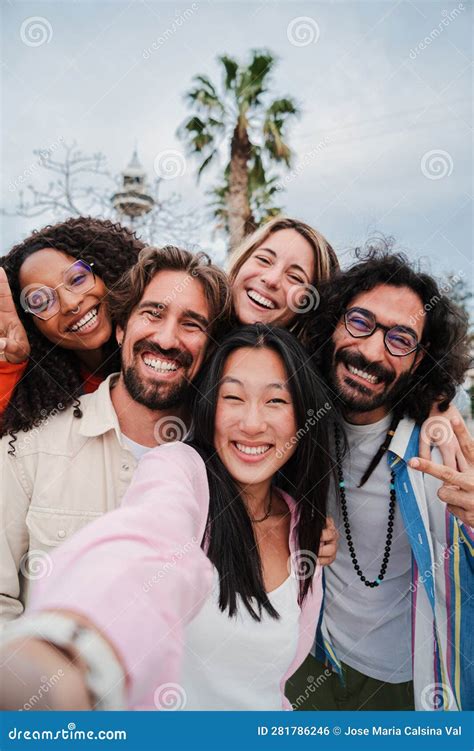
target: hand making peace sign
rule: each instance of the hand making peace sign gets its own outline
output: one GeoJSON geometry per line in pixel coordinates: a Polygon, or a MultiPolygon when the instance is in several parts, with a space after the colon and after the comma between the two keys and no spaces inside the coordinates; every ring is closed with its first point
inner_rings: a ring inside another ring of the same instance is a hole
{"type": "Polygon", "coordinates": [[[429,460],[420,458],[414,458],[409,461],[409,466],[415,469],[428,474],[443,481],[443,485],[439,489],[438,496],[442,501],[447,503],[449,511],[470,527],[474,527],[474,439],[470,434],[464,422],[460,417],[450,421],[459,443],[461,454],[458,460],[459,472],[452,468],[437,464],[429,460]]]}
{"type": "Polygon", "coordinates": [[[30,353],[30,347],[25,329],[18,316],[13,300],[10,288],[6,274],[3,268],[0,268],[0,360],[7,361],[11,363],[20,363],[27,359],[30,353]]]}

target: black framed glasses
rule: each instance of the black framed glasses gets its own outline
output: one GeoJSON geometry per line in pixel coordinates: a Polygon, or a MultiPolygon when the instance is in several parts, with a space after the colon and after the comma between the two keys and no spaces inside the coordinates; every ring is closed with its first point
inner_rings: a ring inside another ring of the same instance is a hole
{"type": "Polygon", "coordinates": [[[88,264],[82,260],[77,260],[63,272],[63,281],[53,289],[47,286],[39,286],[36,284],[30,284],[22,290],[20,298],[23,309],[28,312],[43,320],[48,320],[60,311],[60,301],[56,290],[63,286],[69,291],[78,295],[83,295],[92,289],[95,284],[95,275],[92,268],[93,264],[88,264]]]}
{"type": "Polygon", "coordinates": [[[400,325],[391,327],[385,326],[377,322],[374,314],[370,311],[363,308],[353,307],[344,311],[344,322],[347,332],[352,336],[356,338],[370,337],[377,329],[381,329],[384,333],[384,345],[391,355],[398,357],[404,357],[414,352],[421,346],[419,342],[416,334],[411,328],[400,325]]]}

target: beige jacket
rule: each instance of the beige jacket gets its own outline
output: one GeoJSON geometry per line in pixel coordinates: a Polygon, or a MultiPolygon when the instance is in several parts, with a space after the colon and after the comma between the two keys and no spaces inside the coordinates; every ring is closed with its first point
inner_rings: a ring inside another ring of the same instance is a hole
{"type": "Polygon", "coordinates": [[[104,381],[96,392],[80,397],[83,418],[74,417],[73,408],[68,408],[47,419],[38,427],[17,436],[15,456],[9,455],[9,435],[0,440],[0,623],[22,614],[27,597],[29,582],[51,574],[53,564],[49,552],[89,522],[118,506],[129,484],[137,462],[130,450],[123,443],[116,414],[110,396],[111,380],[118,376],[112,375],[104,381]]]}

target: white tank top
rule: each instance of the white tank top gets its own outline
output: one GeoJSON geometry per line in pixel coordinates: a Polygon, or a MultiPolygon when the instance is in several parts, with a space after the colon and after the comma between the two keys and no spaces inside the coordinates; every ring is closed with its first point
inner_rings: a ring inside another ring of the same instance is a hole
{"type": "Polygon", "coordinates": [[[219,588],[218,572],[214,569],[213,591],[196,617],[185,627],[183,666],[181,683],[186,695],[184,710],[282,710],[282,698],[280,683],[295,656],[299,638],[299,626],[300,608],[297,601],[299,582],[292,575],[267,596],[281,617],[276,620],[263,610],[261,621],[255,621],[240,601],[237,616],[229,617],[228,610],[222,612],[218,606],[219,588]]]}

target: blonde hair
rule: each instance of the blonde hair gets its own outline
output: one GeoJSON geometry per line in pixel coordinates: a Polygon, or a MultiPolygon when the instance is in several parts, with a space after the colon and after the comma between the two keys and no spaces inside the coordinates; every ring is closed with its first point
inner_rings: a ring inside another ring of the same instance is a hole
{"type": "Polygon", "coordinates": [[[277,216],[266,223],[245,238],[239,246],[232,253],[229,260],[228,273],[230,284],[232,285],[242,266],[257,248],[271,235],[278,231],[286,229],[293,229],[308,241],[314,252],[314,273],[311,283],[316,284],[326,281],[340,268],[336,253],[323,235],[309,225],[301,221],[283,216],[277,216]]]}

